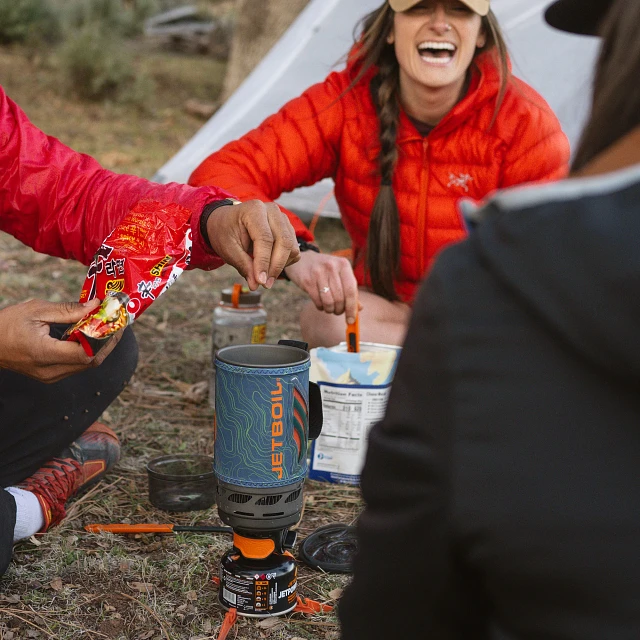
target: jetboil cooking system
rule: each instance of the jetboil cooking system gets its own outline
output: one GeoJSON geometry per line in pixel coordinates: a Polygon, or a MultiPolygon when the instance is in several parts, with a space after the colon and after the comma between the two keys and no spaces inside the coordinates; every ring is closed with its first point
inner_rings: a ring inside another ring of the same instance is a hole
{"type": "Polygon", "coordinates": [[[233,546],[221,560],[219,599],[223,607],[245,616],[261,617],[285,614],[297,607],[297,566],[290,551],[296,542],[296,533],[290,529],[300,520],[303,503],[303,485],[307,470],[307,449],[309,441],[319,435],[322,423],[321,397],[318,387],[309,381],[310,359],[306,344],[293,341],[282,341],[276,345],[260,344],[231,346],[220,349],[216,356],[216,400],[214,468],[217,483],[216,498],[220,519],[233,529],[233,546]]]}

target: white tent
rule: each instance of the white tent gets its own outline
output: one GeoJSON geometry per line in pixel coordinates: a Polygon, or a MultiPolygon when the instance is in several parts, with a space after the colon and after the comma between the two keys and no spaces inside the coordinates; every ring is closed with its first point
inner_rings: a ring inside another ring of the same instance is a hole
{"type": "MultiPolygon", "coordinates": [[[[184,147],[158,171],[153,180],[160,182],[186,182],[193,169],[212,152],[260,124],[264,119],[312,84],[322,80],[331,70],[342,66],[341,60],[353,42],[353,29],[361,17],[378,6],[382,0],[311,0],[284,35],[232,96],[184,147]]],[[[551,0],[493,0],[492,6],[504,31],[510,50],[515,74],[530,84],[544,96],[558,116],[571,141],[574,145],[588,111],[591,71],[597,48],[596,39],[566,35],[547,27],[542,18],[543,9],[551,0]]],[[[311,215],[324,199],[323,215],[338,216],[336,200],[324,198],[332,191],[332,181],[326,180],[316,185],[282,195],[278,202],[302,215],[311,215]]]]}

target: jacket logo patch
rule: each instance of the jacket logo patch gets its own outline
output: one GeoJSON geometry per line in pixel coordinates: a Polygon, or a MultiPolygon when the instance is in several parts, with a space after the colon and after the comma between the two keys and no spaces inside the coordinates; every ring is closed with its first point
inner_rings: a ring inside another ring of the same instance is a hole
{"type": "Polygon", "coordinates": [[[456,175],[450,172],[449,177],[449,182],[446,187],[458,187],[462,188],[465,192],[469,191],[468,183],[473,181],[472,176],[468,174],[462,174],[456,175]]]}

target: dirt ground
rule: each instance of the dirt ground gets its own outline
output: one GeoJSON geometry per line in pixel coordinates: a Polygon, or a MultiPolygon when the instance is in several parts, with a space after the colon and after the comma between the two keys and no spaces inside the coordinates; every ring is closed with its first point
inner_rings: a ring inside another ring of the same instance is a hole
{"type": "MultiPolygon", "coordinates": [[[[148,460],[163,453],[184,452],[212,453],[212,413],[206,397],[210,363],[211,315],[222,288],[236,281],[235,271],[227,267],[212,273],[188,272],[133,325],[140,347],[140,365],[130,385],[102,418],[122,437],[123,459],[105,481],[71,504],[67,520],[54,531],[16,546],[14,563],[0,583],[0,640],[15,640],[19,638],[169,640],[216,639],[224,616],[212,577],[217,575],[219,558],[231,546],[228,536],[194,534],[118,536],[86,534],[82,527],[89,522],[172,522],[180,524],[220,524],[215,510],[172,515],[155,510],[149,503],[145,465],[148,460]]],[[[0,72],[3,86],[39,127],[77,149],[94,155],[110,169],[150,177],[203,123],[183,109],[188,99],[216,101],[225,68],[213,60],[155,53],[140,61],[154,72],[159,89],[148,111],[114,104],[86,105],[74,101],[56,86],[51,60],[29,62],[19,50],[0,50],[0,72]]],[[[0,238],[0,307],[32,297],[53,300],[77,299],[86,267],[33,252],[4,234],[0,238]]],[[[357,488],[307,482],[300,538],[327,522],[353,523],[362,507],[357,488]]],[[[263,621],[240,619],[229,637],[243,639],[339,638],[336,615],[304,616],[297,614],[263,621]]],[[[280,282],[263,296],[268,315],[268,342],[298,337],[297,316],[304,297],[291,283],[280,282]]],[[[299,593],[333,605],[349,578],[312,571],[300,565],[299,593]]],[[[346,236],[339,222],[322,220],[318,226],[318,242],[325,251],[347,246],[346,236]]]]}

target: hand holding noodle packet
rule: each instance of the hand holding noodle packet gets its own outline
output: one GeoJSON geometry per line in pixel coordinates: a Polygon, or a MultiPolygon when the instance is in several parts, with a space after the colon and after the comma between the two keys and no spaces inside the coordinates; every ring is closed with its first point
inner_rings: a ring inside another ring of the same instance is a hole
{"type": "Polygon", "coordinates": [[[80,297],[80,303],[97,297],[102,300],[102,305],[66,331],[64,339],[79,342],[89,356],[95,355],[111,336],[133,322],[151,303],[174,283],[189,263],[191,251],[191,240],[190,211],[174,202],[164,205],[154,201],[141,201],[128,213],[101,245],[89,267],[80,297]]]}
{"type": "MultiPolygon", "coordinates": [[[[94,356],[112,335],[129,324],[172,284],[189,265],[192,245],[191,211],[176,203],[162,204],[152,200],[142,200],[130,210],[101,245],[90,264],[80,297],[80,303],[98,297],[103,304],[66,331],[62,339],[80,342],[88,356],[94,356]]],[[[233,206],[234,215],[223,214],[221,204],[234,203],[228,199],[211,204],[210,214],[201,220],[206,241],[220,257],[240,270],[252,288],[262,285],[270,288],[283,267],[298,260],[299,254],[292,226],[276,205],[254,201],[233,206]]]]}

